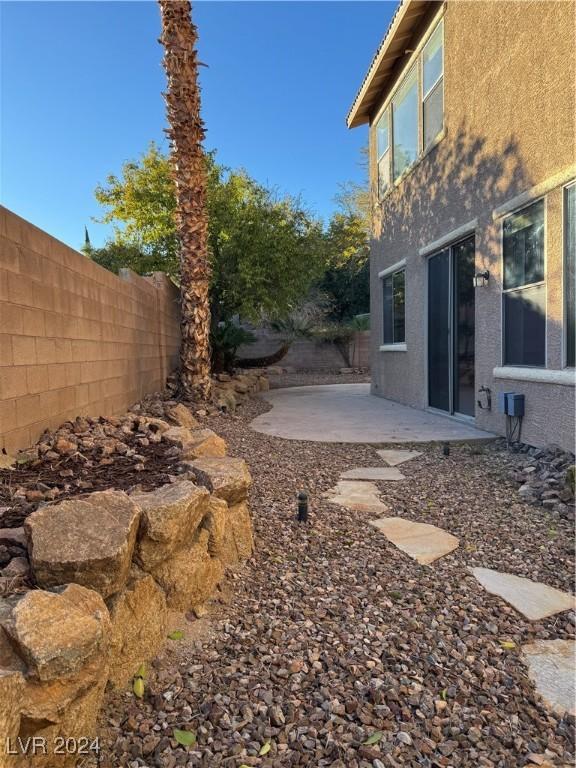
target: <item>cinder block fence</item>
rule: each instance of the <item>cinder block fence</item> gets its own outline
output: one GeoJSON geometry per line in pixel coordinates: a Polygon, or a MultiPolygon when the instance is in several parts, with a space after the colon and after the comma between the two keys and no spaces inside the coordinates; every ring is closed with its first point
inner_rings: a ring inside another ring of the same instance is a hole
{"type": "Polygon", "coordinates": [[[145,279],[126,269],[118,277],[6,209],[0,206],[0,446],[9,453],[32,444],[42,432],[78,415],[109,415],[123,411],[145,394],[160,389],[177,363],[180,338],[178,290],[162,272],[145,279]]]}

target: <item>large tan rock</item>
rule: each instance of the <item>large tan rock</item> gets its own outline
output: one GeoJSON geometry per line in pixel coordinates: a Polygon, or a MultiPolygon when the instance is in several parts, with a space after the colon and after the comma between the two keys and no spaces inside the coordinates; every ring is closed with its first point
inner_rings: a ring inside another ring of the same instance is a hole
{"type": "Polygon", "coordinates": [[[121,592],[109,599],[108,605],[111,619],[111,637],[109,655],[110,666],[109,681],[116,688],[125,687],[135,674],[141,664],[155,657],[162,646],[166,636],[167,618],[167,609],[165,596],[163,591],[150,575],[143,572],[136,567],[132,567],[126,586],[121,592]]]}
{"type": "Polygon", "coordinates": [[[57,738],[94,738],[96,731],[96,725],[98,714],[101,708],[108,675],[108,669],[104,658],[99,656],[74,675],[45,683],[28,680],[24,688],[20,708],[20,734],[23,739],[36,736],[44,738],[47,748],[47,755],[36,755],[30,765],[34,768],[66,768],[77,765],[78,754],[65,755],[53,753],[57,738]]]}
{"type": "Polygon", "coordinates": [[[205,486],[217,497],[225,500],[230,506],[245,500],[252,481],[247,464],[243,459],[232,457],[223,458],[201,458],[187,464],[195,476],[198,483],[205,486]]]}
{"type": "Polygon", "coordinates": [[[213,387],[213,401],[220,409],[228,413],[233,413],[236,411],[237,403],[236,397],[233,390],[213,387]]]}
{"type": "Polygon", "coordinates": [[[180,403],[168,410],[169,417],[178,425],[190,429],[198,428],[200,424],[187,407],[181,403],[180,403]]]}
{"type": "Polygon", "coordinates": [[[163,439],[179,448],[184,459],[192,459],[203,456],[218,457],[226,456],[227,448],[224,440],[209,429],[203,429],[193,430],[183,427],[173,427],[163,435],[163,439]]]}
{"type": "Polygon", "coordinates": [[[211,595],[224,573],[224,568],[222,563],[219,559],[211,557],[208,549],[209,531],[203,528],[197,535],[195,542],[179,551],[169,559],[161,563],[157,568],[153,570],[152,574],[164,591],[169,609],[185,611],[202,605],[211,595]]]}
{"type": "Polygon", "coordinates": [[[96,492],[83,499],[74,499],[38,509],[27,518],[25,526],[30,542],[30,559],[33,573],[38,585],[42,587],[51,587],[69,583],[76,583],[97,591],[105,598],[118,591],[126,581],[136,538],[140,514],[138,507],[125,493],[115,491],[96,492]]]}
{"type": "Polygon", "coordinates": [[[197,486],[189,481],[181,481],[161,487],[151,492],[134,494],[130,497],[141,510],[141,520],[135,550],[135,559],[145,570],[149,570],[169,557],[186,543],[191,541],[195,532],[207,511],[210,497],[206,488],[197,486]]]}
{"type": "Polygon", "coordinates": [[[251,556],[254,548],[252,523],[248,505],[246,501],[233,505],[229,510],[229,519],[235,545],[239,559],[246,559],[251,556]]]}
{"type": "Polygon", "coordinates": [[[10,599],[10,611],[4,605],[0,617],[0,625],[9,638],[13,649],[26,664],[28,676],[40,681],[50,681],[75,674],[92,659],[106,652],[110,636],[110,619],[107,607],[100,595],[77,584],[71,584],[62,590],[51,592],[40,590],[28,591],[21,599],[10,599]]]}
{"type": "Polygon", "coordinates": [[[0,669],[0,768],[9,768],[14,765],[14,757],[6,753],[15,747],[20,728],[20,705],[25,682],[22,674],[17,671],[4,669],[0,669]]]}
{"type": "Polygon", "coordinates": [[[183,450],[183,458],[187,459],[191,459],[203,457],[224,457],[227,453],[227,445],[225,440],[209,429],[200,429],[192,432],[192,440],[183,450]]]}
{"type": "Polygon", "coordinates": [[[238,563],[239,557],[234,537],[234,533],[230,517],[230,511],[227,503],[222,499],[211,495],[210,500],[209,510],[203,522],[203,526],[209,531],[208,550],[211,556],[216,557],[226,566],[238,563]]]}

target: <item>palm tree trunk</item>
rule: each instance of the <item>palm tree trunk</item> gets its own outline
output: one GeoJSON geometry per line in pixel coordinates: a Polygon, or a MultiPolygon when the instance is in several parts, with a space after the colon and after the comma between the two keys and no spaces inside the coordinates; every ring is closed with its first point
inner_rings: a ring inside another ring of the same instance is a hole
{"type": "Polygon", "coordinates": [[[164,67],[167,75],[168,87],[165,97],[169,127],[167,134],[170,140],[177,199],[177,222],[180,246],[181,312],[181,326],[182,334],[180,383],[182,394],[190,399],[207,399],[210,394],[210,324],[209,291],[210,268],[208,258],[208,228],[206,204],[206,169],[202,143],[205,134],[200,112],[200,89],[198,83],[198,65],[196,49],[197,31],[191,20],[191,8],[189,0],[159,0],[162,20],[162,33],[160,41],[164,47],[164,67]]]}

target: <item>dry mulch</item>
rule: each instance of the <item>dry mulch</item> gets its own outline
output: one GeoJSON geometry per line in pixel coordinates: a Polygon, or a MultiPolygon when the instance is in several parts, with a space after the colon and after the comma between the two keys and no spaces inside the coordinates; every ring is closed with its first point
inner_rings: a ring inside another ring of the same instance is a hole
{"type": "Polygon", "coordinates": [[[179,460],[177,455],[167,453],[165,444],[155,442],[143,447],[138,441],[139,437],[135,436],[123,436],[124,443],[137,451],[135,457],[116,455],[104,464],[100,446],[53,458],[42,456],[16,465],[11,469],[0,469],[0,527],[19,527],[30,513],[38,507],[38,501],[29,501],[26,496],[38,491],[47,497],[42,501],[58,501],[112,488],[127,491],[139,484],[145,490],[151,490],[170,482],[170,474],[174,472],[179,460]]]}
{"type": "Polygon", "coordinates": [[[390,766],[494,766],[510,768],[535,764],[566,765],[573,763],[574,719],[549,714],[537,696],[520,659],[519,646],[534,639],[574,638],[574,613],[568,612],[533,623],[479,586],[468,570],[474,564],[500,569],[573,591],[574,532],[570,523],[522,501],[508,475],[519,458],[489,446],[453,446],[449,458],[436,446],[414,446],[424,454],[400,467],[408,479],[401,483],[379,483],[382,497],[394,514],[440,526],[460,537],[460,548],[429,567],[419,566],[366,524],[369,516],[329,504],[321,497],[347,468],[381,464],[373,446],[289,441],[252,432],[247,423],[270,406],[257,399],[248,401],[237,417],[212,417],[209,426],[228,440],[231,454],[247,458],[254,478],[251,502],[256,538],[256,555],[232,576],[232,597],[214,606],[212,637],[164,655],[153,665],[144,701],[136,701],[130,693],[111,695],[103,715],[103,766],[232,766],[360,768],[390,766]],[[307,489],[311,500],[310,524],[296,523],[296,492],[307,489]],[[173,728],[193,730],[198,740],[195,747],[181,748],[172,737],[173,728]]]}

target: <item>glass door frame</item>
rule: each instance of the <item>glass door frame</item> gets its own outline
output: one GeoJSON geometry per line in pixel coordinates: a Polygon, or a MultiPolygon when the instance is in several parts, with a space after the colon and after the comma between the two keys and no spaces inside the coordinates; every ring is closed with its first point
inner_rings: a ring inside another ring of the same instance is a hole
{"type": "MultiPolygon", "coordinates": [[[[475,415],[465,414],[454,410],[456,378],[456,355],[457,331],[455,293],[455,269],[454,248],[471,239],[474,244],[474,259],[476,252],[476,243],[475,232],[472,232],[451,242],[426,255],[426,309],[425,313],[426,323],[426,376],[427,408],[436,413],[461,420],[474,421],[475,415]],[[448,315],[448,381],[449,411],[430,405],[430,370],[429,351],[430,337],[429,333],[430,317],[429,313],[430,291],[430,260],[446,251],[448,252],[448,305],[447,309],[448,315]]],[[[475,349],[474,351],[474,372],[475,370],[475,349]]]]}

